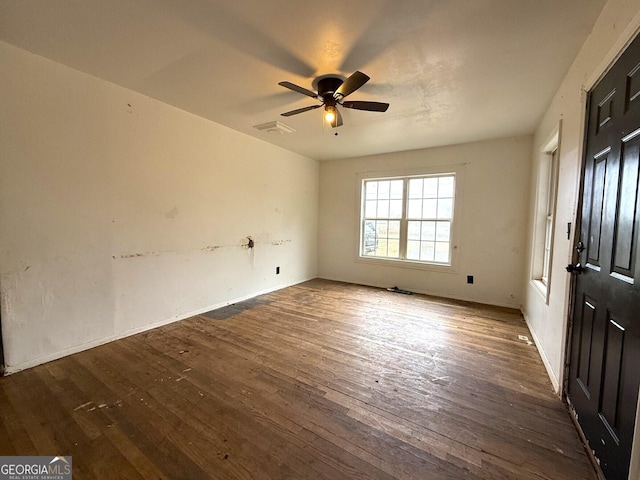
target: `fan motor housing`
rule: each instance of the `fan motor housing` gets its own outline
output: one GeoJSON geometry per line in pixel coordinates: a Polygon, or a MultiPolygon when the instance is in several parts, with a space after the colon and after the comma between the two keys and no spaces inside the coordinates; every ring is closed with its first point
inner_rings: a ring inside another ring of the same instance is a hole
{"type": "Polygon", "coordinates": [[[332,98],[335,91],[342,85],[343,81],[342,79],[334,77],[326,77],[318,80],[318,95],[324,99],[328,96],[332,98]]]}

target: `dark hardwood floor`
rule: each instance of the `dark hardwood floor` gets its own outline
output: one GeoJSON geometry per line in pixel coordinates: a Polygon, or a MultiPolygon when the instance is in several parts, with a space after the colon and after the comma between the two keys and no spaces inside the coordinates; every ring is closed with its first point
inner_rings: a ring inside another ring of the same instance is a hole
{"type": "Polygon", "coordinates": [[[462,479],[575,480],[596,478],[563,403],[555,396],[536,349],[517,337],[530,334],[517,311],[320,280],[314,280],[109,344],[0,379],[0,455],[73,455],[74,479],[462,479]]]}

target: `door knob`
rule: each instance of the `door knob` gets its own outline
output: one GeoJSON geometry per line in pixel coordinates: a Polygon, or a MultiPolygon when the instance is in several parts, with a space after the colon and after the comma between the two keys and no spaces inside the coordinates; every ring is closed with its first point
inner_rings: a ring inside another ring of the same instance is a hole
{"type": "Polygon", "coordinates": [[[584,268],[580,263],[576,263],[575,265],[573,264],[568,264],[566,268],[567,272],[575,274],[579,274],[583,272],[584,268]]]}

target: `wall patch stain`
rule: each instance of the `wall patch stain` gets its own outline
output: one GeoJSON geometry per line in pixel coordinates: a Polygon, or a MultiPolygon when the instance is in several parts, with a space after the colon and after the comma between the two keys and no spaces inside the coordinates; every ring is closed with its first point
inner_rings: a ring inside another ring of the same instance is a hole
{"type": "Polygon", "coordinates": [[[177,206],[171,210],[165,213],[165,217],[168,219],[172,219],[177,217],[179,212],[177,206]]]}
{"type": "Polygon", "coordinates": [[[124,254],[119,256],[119,258],[123,259],[127,259],[140,257],[153,256],[157,256],[160,254],[156,252],[145,252],[143,253],[124,254]]]}
{"type": "Polygon", "coordinates": [[[275,240],[271,242],[271,245],[276,246],[280,246],[285,244],[286,243],[290,243],[293,241],[290,239],[286,239],[288,240],[275,240]]]}
{"type": "Polygon", "coordinates": [[[223,247],[221,246],[215,245],[211,245],[203,248],[202,251],[209,252],[213,252],[223,247]]]}
{"type": "Polygon", "coordinates": [[[126,113],[129,114],[135,114],[137,117],[138,115],[138,114],[134,109],[134,108],[131,103],[127,103],[127,107],[125,110],[126,113]]]}

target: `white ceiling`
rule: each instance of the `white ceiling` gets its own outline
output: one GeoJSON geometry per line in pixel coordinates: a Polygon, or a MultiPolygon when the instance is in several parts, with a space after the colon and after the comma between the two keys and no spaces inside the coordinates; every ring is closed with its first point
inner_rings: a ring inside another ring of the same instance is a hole
{"type": "Polygon", "coordinates": [[[285,148],[321,160],[461,143],[484,139],[532,133],[601,10],[606,0],[234,0],[0,0],[0,39],[14,45],[285,148]],[[286,118],[279,113],[313,104],[315,100],[277,85],[284,79],[311,90],[314,78],[331,72],[346,77],[357,69],[371,76],[370,81],[347,99],[390,102],[387,113],[342,110],[344,125],[335,130],[323,125],[321,109],[286,118]],[[252,126],[277,120],[296,130],[293,134],[274,135],[256,130],[252,126]]]}

